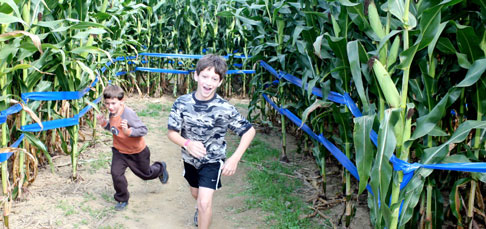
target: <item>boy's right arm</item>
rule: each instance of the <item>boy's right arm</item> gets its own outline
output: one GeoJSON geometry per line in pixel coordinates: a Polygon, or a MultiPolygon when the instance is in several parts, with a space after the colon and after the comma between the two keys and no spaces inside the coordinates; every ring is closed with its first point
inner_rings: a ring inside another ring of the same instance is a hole
{"type": "Polygon", "coordinates": [[[108,124],[108,122],[105,118],[103,114],[98,114],[97,117],[98,123],[99,123],[101,127],[106,128],[108,124]]]}
{"type": "Polygon", "coordinates": [[[206,150],[204,146],[201,142],[195,141],[191,141],[193,140],[183,138],[180,134],[180,133],[174,130],[169,129],[168,132],[168,138],[173,142],[181,147],[185,148],[191,155],[197,158],[201,158],[205,156],[206,154],[206,150]]]}

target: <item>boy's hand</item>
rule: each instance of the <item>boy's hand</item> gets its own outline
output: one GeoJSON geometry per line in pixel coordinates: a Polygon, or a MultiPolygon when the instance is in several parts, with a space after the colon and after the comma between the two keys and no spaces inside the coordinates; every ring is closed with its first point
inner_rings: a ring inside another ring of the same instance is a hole
{"type": "Polygon", "coordinates": [[[123,131],[125,135],[129,136],[131,132],[128,126],[128,121],[125,119],[121,121],[121,123],[122,131],[123,131]]]}
{"type": "Polygon", "coordinates": [[[198,141],[191,141],[187,144],[186,149],[192,156],[193,156],[199,159],[203,158],[206,154],[206,149],[202,143],[198,141]]]}
{"type": "Polygon", "coordinates": [[[98,114],[96,117],[98,122],[102,127],[106,126],[106,120],[103,114],[98,114]]]}
{"type": "Polygon", "coordinates": [[[232,157],[231,157],[227,159],[223,166],[222,175],[229,176],[231,176],[235,174],[239,160],[237,160],[232,157]]]}

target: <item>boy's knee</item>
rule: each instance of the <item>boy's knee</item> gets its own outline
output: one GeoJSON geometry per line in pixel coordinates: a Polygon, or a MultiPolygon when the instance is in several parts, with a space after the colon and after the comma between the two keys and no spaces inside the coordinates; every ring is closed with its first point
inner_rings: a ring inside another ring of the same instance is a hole
{"type": "Polygon", "coordinates": [[[211,209],[211,205],[212,205],[211,201],[207,200],[198,200],[198,209],[202,211],[207,211],[211,209]]]}
{"type": "Polygon", "coordinates": [[[114,180],[115,179],[121,179],[124,175],[124,171],[117,170],[112,168],[110,172],[114,180]]]}

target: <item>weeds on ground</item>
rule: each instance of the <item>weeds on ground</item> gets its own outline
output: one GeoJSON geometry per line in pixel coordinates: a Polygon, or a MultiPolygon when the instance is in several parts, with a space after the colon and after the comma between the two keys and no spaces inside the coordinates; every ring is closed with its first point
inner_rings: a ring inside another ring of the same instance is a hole
{"type": "Polygon", "coordinates": [[[112,226],[103,226],[98,228],[103,229],[116,229],[114,228],[118,229],[121,229],[126,228],[123,224],[119,223],[116,224],[112,226]]]}
{"type": "Polygon", "coordinates": [[[111,159],[111,152],[109,151],[105,151],[107,152],[103,152],[97,155],[97,158],[90,161],[89,164],[90,168],[89,170],[90,174],[93,174],[97,172],[100,168],[106,169],[110,167],[111,159]]]}
{"type": "Polygon", "coordinates": [[[64,211],[64,215],[67,216],[71,215],[76,214],[78,213],[75,208],[75,206],[69,203],[65,200],[60,200],[58,203],[57,208],[58,208],[64,211]]]}
{"type": "Polygon", "coordinates": [[[247,110],[248,108],[248,104],[237,103],[236,105],[235,103],[235,107],[241,108],[247,110]]]}
{"type": "MultiPolygon", "coordinates": [[[[280,153],[278,149],[273,148],[269,145],[257,135],[243,157],[243,159],[250,168],[247,174],[249,184],[249,188],[245,191],[245,195],[249,197],[246,200],[246,208],[250,209],[257,207],[270,214],[265,219],[269,227],[276,228],[318,228],[323,225],[313,225],[312,221],[308,219],[301,219],[300,216],[309,214],[310,210],[307,208],[307,204],[295,193],[302,185],[301,180],[291,177],[296,167],[280,163],[278,159],[280,153]]],[[[230,145],[230,150],[234,147],[230,145]]]]}
{"type": "Polygon", "coordinates": [[[165,113],[170,111],[170,106],[165,104],[164,105],[157,103],[148,103],[145,109],[137,112],[138,117],[139,116],[157,117],[159,117],[161,112],[165,113]]]}

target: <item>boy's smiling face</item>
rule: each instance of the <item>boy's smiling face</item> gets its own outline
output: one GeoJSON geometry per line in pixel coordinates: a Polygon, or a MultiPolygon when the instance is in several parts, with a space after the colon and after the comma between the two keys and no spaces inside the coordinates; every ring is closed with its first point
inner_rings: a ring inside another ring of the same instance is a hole
{"type": "Polygon", "coordinates": [[[123,101],[118,99],[119,98],[106,98],[108,99],[104,99],[104,104],[105,106],[109,111],[111,115],[117,115],[120,111],[123,106],[123,101]]]}
{"type": "Polygon", "coordinates": [[[222,79],[221,79],[219,74],[215,73],[214,68],[215,67],[209,67],[201,71],[198,75],[196,71],[194,77],[194,78],[197,83],[197,89],[195,95],[198,100],[205,101],[209,100],[213,98],[216,92],[218,87],[222,84],[222,79]]]}

